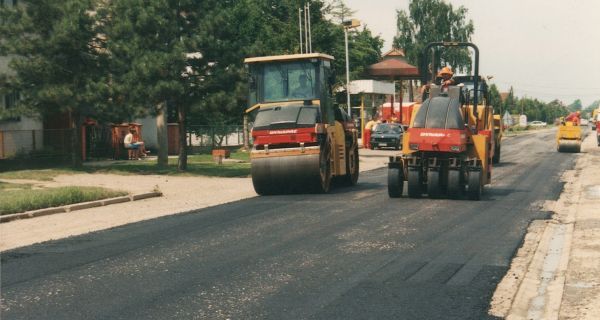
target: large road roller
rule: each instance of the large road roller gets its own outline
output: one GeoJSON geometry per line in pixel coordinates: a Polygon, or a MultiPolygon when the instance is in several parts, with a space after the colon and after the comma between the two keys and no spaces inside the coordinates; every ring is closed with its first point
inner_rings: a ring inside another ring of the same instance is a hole
{"type": "Polygon", "coordinates": [[[249,58],[245,59],[249,75],[249,98],[250,106],[245,112],[256,112],[252,131],[253,145],[250,156],[252,181],[255,191],[261,195],[316,192],[327,193],[330,189],[333,178],[346,185],[356,185],[359,174],[357,131],[349,115],[340,108],[333,105],[331,63],[334,57],[321,53],[298,54],[249,58]]]}
{"type": "MultiPolygon", "coordinates": [[[[388,195],[393,198],[402,196],[406,180],[408,197],[419,198],[426,194],[431,198],[449,197],[455,199],[462,198],[466,195],[469,199],[480,200],[484,185],[491,183],[492,160],[494,153],[494,134],[493,107],[488,104],[487,91],[479,75],[479,50],[473,43],[453,42],[435,42],[426,46],[425,52],[437,47],[471,47],[474,52],[474,75],[461,79],[462,85],[450,86],[443,93],[440,87],[431,85],[428,98],[414,108],[409,127],[404,136],[402,154],[390,157],[388,167],[388,195]]],[[[423,81],[427,81],[426,74],[423,81]]]]}

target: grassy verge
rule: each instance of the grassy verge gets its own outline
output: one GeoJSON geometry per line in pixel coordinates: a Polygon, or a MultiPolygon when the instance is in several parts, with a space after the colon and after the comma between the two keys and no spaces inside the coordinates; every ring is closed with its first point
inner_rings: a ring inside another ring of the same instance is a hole
{"type": "Polygon", "coordinates": [[[71,174],[81,172],[79,171],[67,168],[61,168],[59,169],[43,169],[21,170],[10,171],[4,172],[0,172],[0,179],[23,179],[27,180],[48,181],[52,181],[54,177],[63,174],[71,174]]]}
{"type": "Polygon", "coordinates": [[[535,131],[545,130],[546,129],[550,129],[554,127],[554,125],[547,125],[549,126],[541,127],[534,127],[530,126],[524,127],[515,126],[510,128],[510,129],[505,130],[504,133],[507,136],[513,136],[528,133],[535,131]]]}
{"type": "Polygon", "coordinates": [[[123,191],[118,191],[95,187],[67,187],[40,189],[27,189],[27,187],[19,190],[12,184],[7,184],[13,186],[7,186],[4,183],[4,189],[0,194],[0,215],[59,206],[109,198],[128,194],[123,191]]]}
{"type": "Polygon", "coordinates": [[[20,170],[0,172],[0,179],[23,179],[45,181],[50,181],[55,177],[62,174],[91,173],[106,173],[127,175],[132,174],[141,174],[145,175],[154,174],[164,175],[195,176],[234,177],[247,177],[250,173],[249,153],[245,152],[231,152],[231,159],[241,161],[241,162],[226,161],[219,165],[214,162],[211,155],[207,154],[203,155],[192,155],[188,157],[188,170],[183,172],[177,170],[177,158],[169,158],[169,164],[166,168],[161,168],[156,165],[156,160],[128,161],[116,161],[97,165],[92,162],[80,169],[74,169],[66,167],[55,169],[42,169],[20,170]]]}

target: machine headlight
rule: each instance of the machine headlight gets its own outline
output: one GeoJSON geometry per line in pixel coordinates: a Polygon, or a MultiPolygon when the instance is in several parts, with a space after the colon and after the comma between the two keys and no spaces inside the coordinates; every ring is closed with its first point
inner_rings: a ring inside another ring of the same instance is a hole
{"type": "Polygon", "coordinates": [[[409,148],[412,150],[417,150],[419,149],[419,145],[417,144],[409,144],[409,148]]]}
{"type": "Polygon", "coordinates": [[[461,151],[461,147],[459,146],[451,146],[450,149],[450,151],[455,152],[459,152],[461,151]]]}

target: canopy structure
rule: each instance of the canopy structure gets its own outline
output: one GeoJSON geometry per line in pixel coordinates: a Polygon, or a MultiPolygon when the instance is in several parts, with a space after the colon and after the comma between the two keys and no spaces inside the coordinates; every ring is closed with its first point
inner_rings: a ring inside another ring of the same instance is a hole
{"type": "Polygon", "coordinates": [[[418,68],[410,64],[406,61],[404,52],[400,49],[393,49],[383,55],[383,60],[368,67],[368,72],[370,76],[377,78],[382,78],[400,80],[408,80],[419,79],[419,72],[418,68]]]}
{"type": "MultiPolygon", "coordinates": [[[[413,101],[413,89],[412,80],[420,79],[420,76],[418,68],[412,65],[407,62],[403,50],[396,48],[394,48],[385,54],[384,53],[382,61],[379,62],[368,67],[368,74],[374,78],[384,80],[382,79],[391,80],[394,84],[396,80],[400,80],[401,89],[403,84],[403,80],[409,80],[411,84],[409,87],[409,99],[413,101]]],[[[402,90],[400,90],[400,101],[402,102],[403,99],[402,94],[402,90]]],[[[391,102],[394,106],[394,94],[392,94],[391,102]]],[[[400,113],[400,122],[402,122],[402,113],[400,113]]]]}

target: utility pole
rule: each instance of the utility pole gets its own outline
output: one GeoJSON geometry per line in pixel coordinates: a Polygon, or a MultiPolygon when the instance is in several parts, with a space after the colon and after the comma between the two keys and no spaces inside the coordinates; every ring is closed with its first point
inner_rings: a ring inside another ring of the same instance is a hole
{"type": "Polygon", "coordinates": [[[348,116],[352,117],[350,98],[350,91],[349,84],[350,80],[349,73],[349,61],[348,38],[348,30],[350,29],[359,27],[361,24],[359,20],[355,19],[343,21],[342,26],[343,24],[345,35],[345,42],[346,64],[346,81],[347,103],[348,116]]]}

